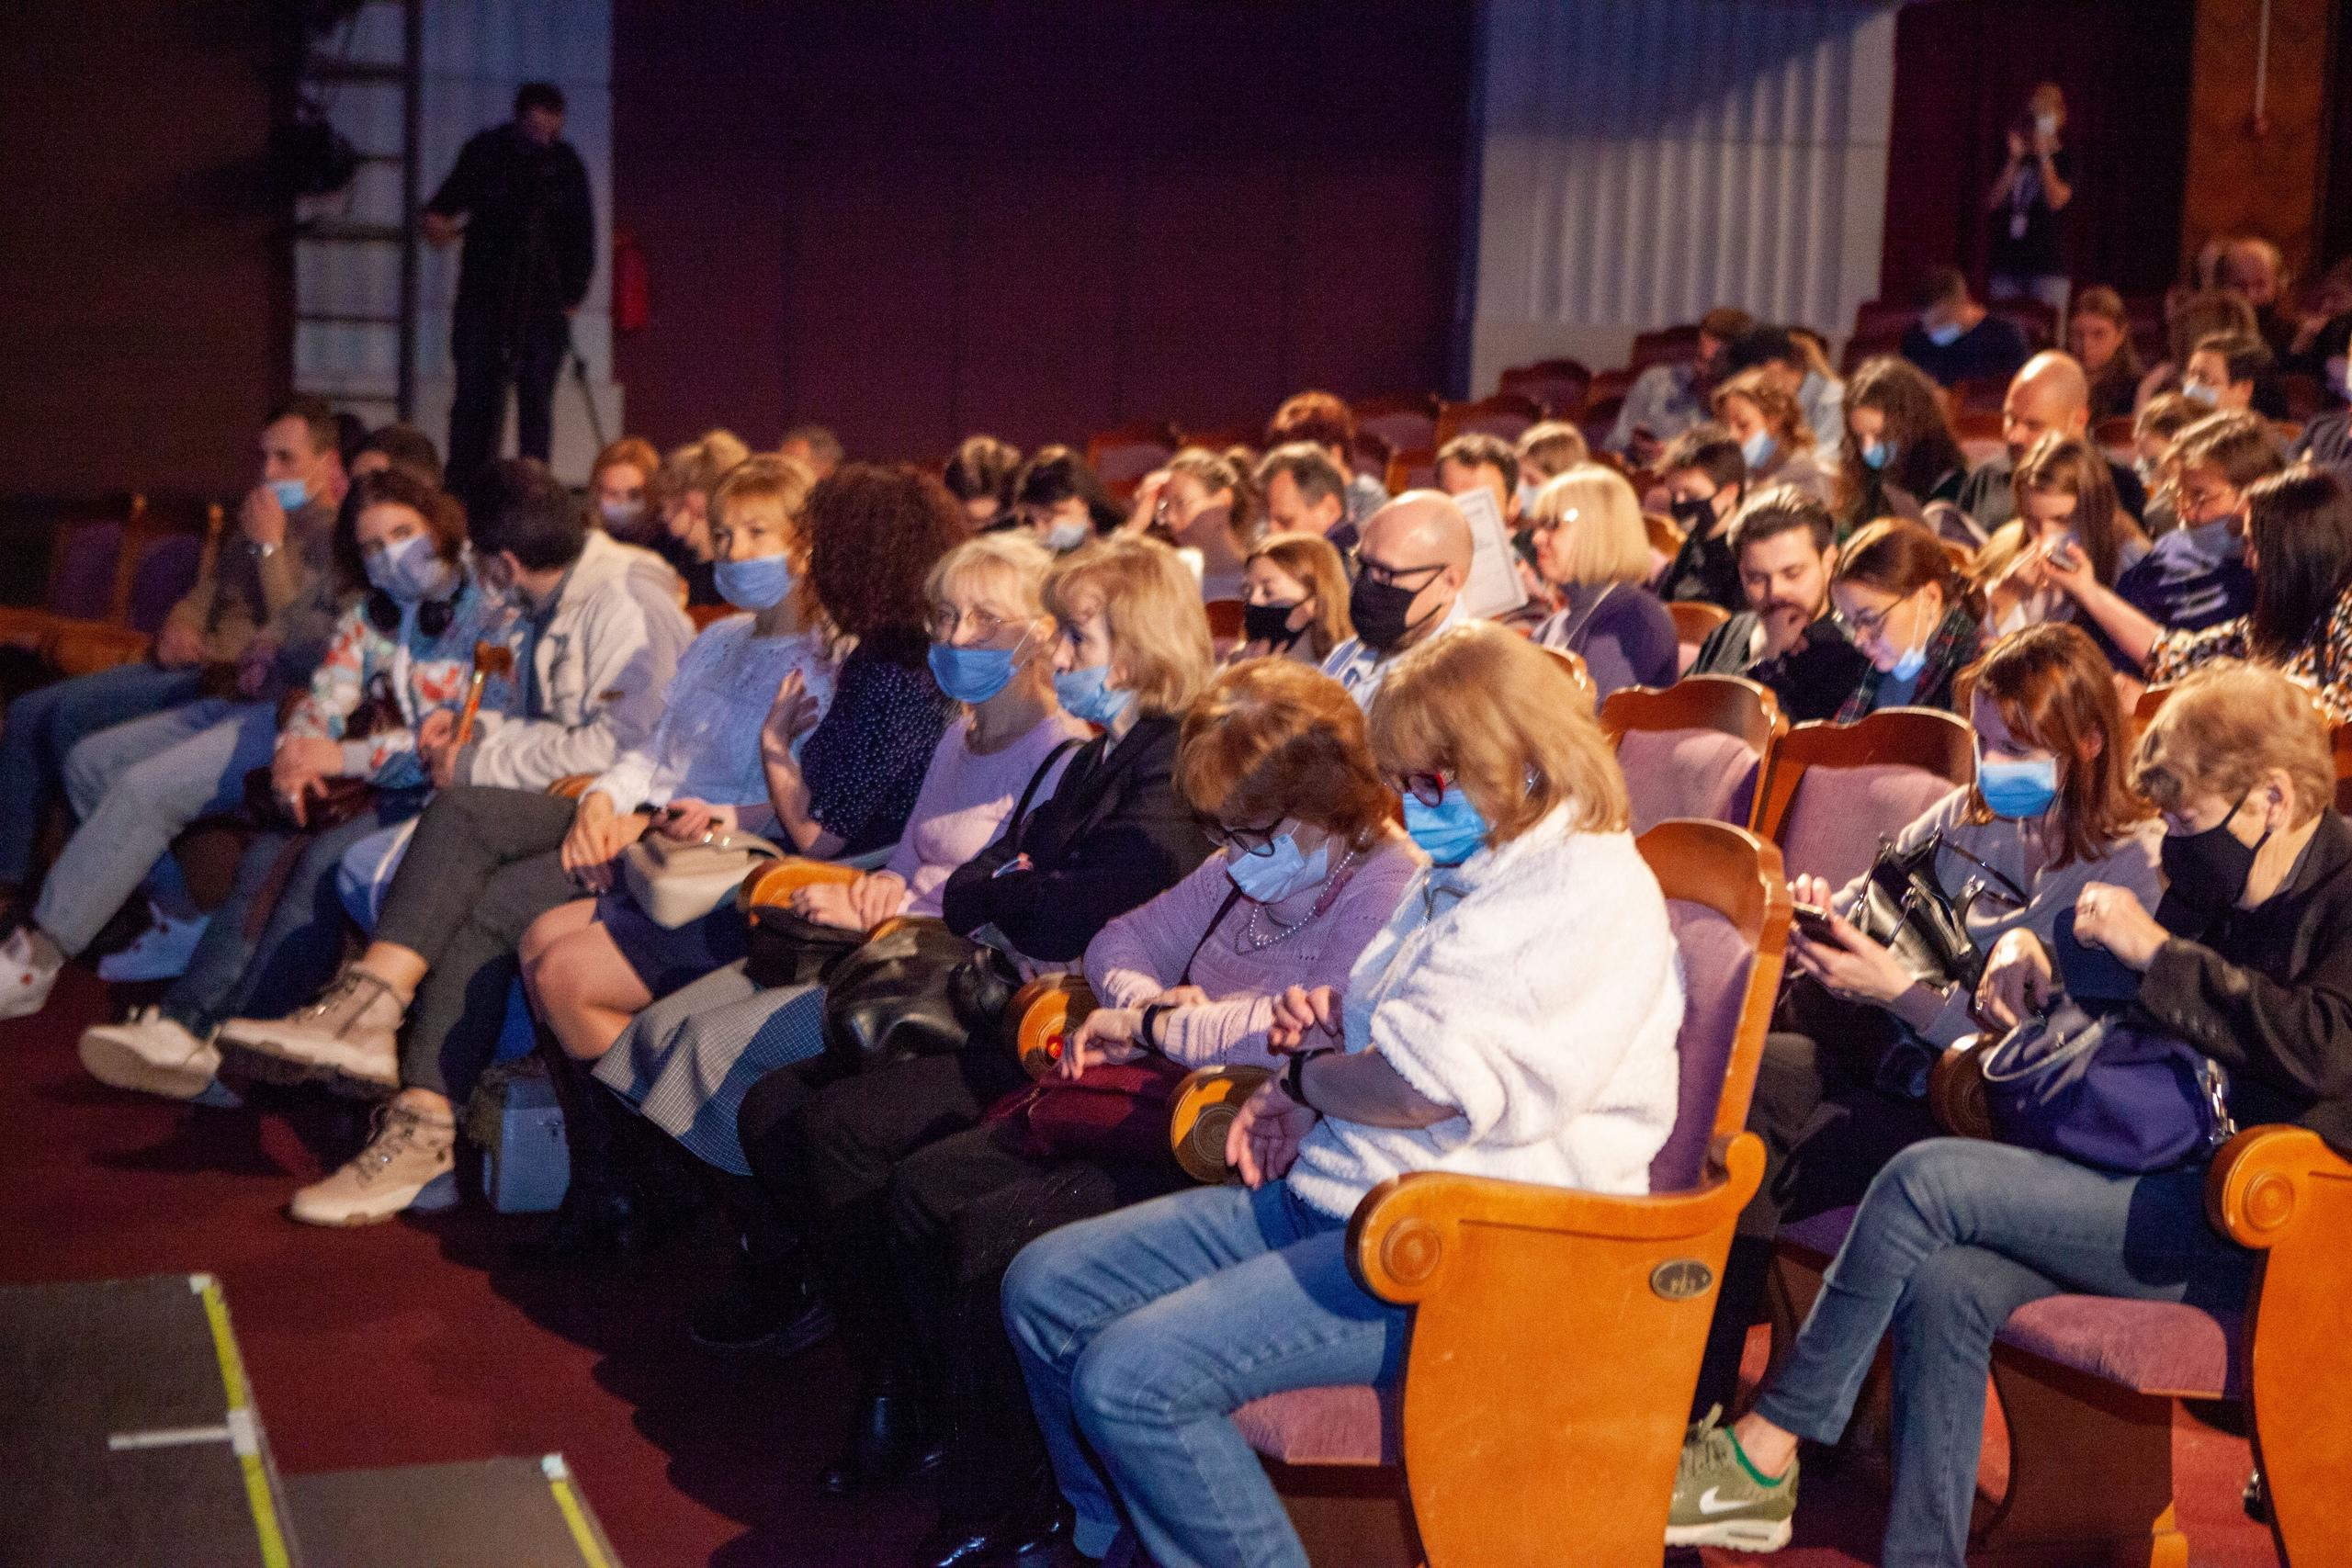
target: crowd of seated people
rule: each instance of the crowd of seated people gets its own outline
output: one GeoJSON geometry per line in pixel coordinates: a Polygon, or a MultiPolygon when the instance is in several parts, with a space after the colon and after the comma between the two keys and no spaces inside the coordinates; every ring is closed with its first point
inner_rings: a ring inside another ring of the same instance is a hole
{"type": "MultiPolygon", "coordinates": [[[[1927,984],[1849,918],[1861,889],[1790,864],[1792,895],[1827,917],[1800,935],[1748,1116],[1769,1156],[1724,1280],[1696,1408],[1731,1407],[1775,1235],[1811,1213],[1860,1205],[1820,1306],[1746,1415],[1695,1426],[1674,1497],[1671,1540],[1768,1548],[1788,1539],[1798,1442],[1835,1439],[1882,1337],[1894,1333],[1899,1380],[1892,1559],[1961,1561],[1991,1331],[2011,1307],[2053,1292],[2242,1302],[2248,1261],[2202,1220],[2201,1166],[2124,1179],[2020,1149],[1943,1139],[1923,1096],[1938,1052],[2031,1013],[2075,951],[2103,951],[2232,1069],[2247,1119],[2310,1121],[2343,1145],[2352,1050],[2318,1014],[2276,1003],[2337,984],[2335,912],[2347,859],[2324,725],[2352,722],[2352,500],[2316,417],[2301,457],[2256,409],[2274,356],[2251,302],[2225,289],[2256,332],[2200,331],[2138,413],[2128,467],[2089,428],[2135,364],[2085,326],[2099,365],[2003,344],[2002,451],[1970,471],[1932,366],[1879,355],[1839,381],[1810,336],[1725,310],[1595,451],[1566,420],[1455,436],[1431,455],[1434,486],[1393,496],[1358,468],[1349,405],[1323,391],[1284,401],[1254,448],[1178,447],[1131,489],[1104,483],[1079,447],[969,437],[934,468],[849,460],[818,426],[762,455],[718,429],[668,454],[630,437],[599,454],[584,497],[520,460],[445,491],[429,443],[392,427],[344,467],[331,414],[298,400],[264,429],[262,482],[149,662],[40,689],[7,714],[0,766],[24,803],[0,833],[0,876],[19,891],[0,1013],[29,1014],[126,901],[153,906],[138,977],[171,982],[159,1002],[83,1035],[87,1069],[117,1088],[230,1106],[260,1080],[376,1101],[368,1141],[288,1207],[305,1224],[359,1225],[453,1204],[462,1108],[522,1015],[567,1122],[571,1184],[532,1257],[576,1258],[656,1244],[705,1187],[731,1228],[735,1269],[689,1330],[708,1349],[788,1355],[838,1334],[861,1382],[827,1490],[848,1494],[939,1468],[943,1504],[925,1564],[1008,1563],[1041,1547],[1193,1563],[1303,1563],[1295,1532],[1232,1412],[1283,1389],[1395,1379],[1410,1317],[1350,1275],[1345,1224],[1374,1185],[1417,1169],[1638,1194],[1676,1117],[1685,975],[1598,704],[1693,672],[1755,680],[1793,724],[1939,708],[1973,733],[1975,771],[1894,842],[1980,887],[1964,923],[1987,961],[1981,985],[1927,984]],[[1269,1067],[1227,1142],[1238,1184],[1195,1189],[1157,1146],[1071,1111],[1081,1095],[1164,1098],[1172,1074],[1269,1067]],[[190,822],[243,809],[251,833],[226,900],[207,920],[169,851],[190,822]],[[1006,1043],[1017,998],[1040,982],[1085,983],[1093,1003],[1036,1082],[1006,1043]],[[686,897],[695,855],[796,864],[781,903],[686,897]],[[37,888],[37,832],[57,795],[81,822],[37,888]],[[1498,548],[1526,602],[1501,612],[1473,597],[1498,548]],[[1690,656],[1671,606],[1726,613],[1690,656]],[[2132,706],[2148,685],[2176,688],[2136,744],[2132,706]],[[2062,1246],[2046,1216],[2070,1204],[2088,1218],[2062,1246]]],[[[1927,348],[1993,352],[1966,288],[1933,299],[1927,348]]]]}

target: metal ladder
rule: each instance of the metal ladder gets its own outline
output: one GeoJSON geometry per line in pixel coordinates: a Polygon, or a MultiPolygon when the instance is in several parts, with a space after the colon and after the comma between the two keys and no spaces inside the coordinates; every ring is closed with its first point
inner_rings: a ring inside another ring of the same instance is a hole
{"type": "Polygon", "coordinates": [[[359,150],[359,170],[349,186],[334,196],[299,198],[293,231],[295,388],[326,397],[340,406],[386,404],[403,422],[413,415],[417,377],[424,0],[365,0],[330,37],[308,41],[299,87],[359,150]]]}

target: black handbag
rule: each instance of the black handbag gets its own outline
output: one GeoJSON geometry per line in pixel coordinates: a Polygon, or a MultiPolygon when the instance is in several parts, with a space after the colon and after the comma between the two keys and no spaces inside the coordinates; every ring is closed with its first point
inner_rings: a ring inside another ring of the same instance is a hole
{"type": "Polygon", "coordinates": [[[1960,985],[1973,988],[1986,961],[1968,931],[1967,915],[1980,898],[1995,894],[2022,908],[2029,897],[2007,876],[1938,832],[1906,852],[1885,840],[1867,876],[1860,905],[1847,916],[1860,931],[1889,949],[1917,981],[1939,987],[1960,985]],[[1991,882],[1972,878],[1956,897],[1946,892],[1935,876],[1938,852],[1948,851],[1979,869],[1991,882]]]}
{"type": "Polygon", "coordinates": [[[865,931],[815,921],[783,908],[754,908],[746,931],[746,975],[757,987],[775,987],[823,983],[838,964],[866,943],[865,931]]]}
{"type": "Polygon", "coordinates": [[[826,978],[823,1024],[824,1044],[829,1061],[844,1073],[859,1073],[910,1057],[960,1051],[973,1033],[957,1002],[958,977],[975,960],[977,946],[935,919],[911,919],[864,943],[840,962],[826,978]]]}

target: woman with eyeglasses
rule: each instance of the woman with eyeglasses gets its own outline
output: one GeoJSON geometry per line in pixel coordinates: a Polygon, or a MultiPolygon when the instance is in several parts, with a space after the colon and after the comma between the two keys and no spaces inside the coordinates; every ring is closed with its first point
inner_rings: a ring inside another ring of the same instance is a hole
{"type": "MultiPolygon", "coordinates": [[[[1005,531],[966,541],[939,560],[928,577],[930,665],[943,690],[967,710],[939,740],[904,830],[886,866],[848,882],[805,886],[793,897],[791,915],[833,931],[863,933],[895,917],[938,918],[948,875],[989,845],[1032,782],[1048,797],[1071,753],[1091,730],[1060,707],[1054,692],[1055,626],[1040,597],[1053,558],[1023,535],[1005,531]]],[[[695,1313],[689,1331],[697,1343],[715,1349],[767,1348],[792,1332],[809,1304],[795,1245],[753,1190],[735,1122],[745,1092],[768,1073],[818,1055],[823,1048],[823,988],[820,983],[762,986],[741,957],[643,1008],[605,1051],[566,1035],[567,1047],[596,1063],[594,1075],[647,1119],[718,1173],[744,1240],[730,1286],[695,1313]]],[[[822,936],[782,923],[777,941],[822,936]]]]}
{"type": "MultiPolygon", "coordinates": [[[[1767,1044],[1747,1124],[1767,1145],[1767,1179],[1742,1217],[1700,1384],[1697,1412],[1732,1401],[1745,1335],[1759,1308],[1773,1241],[1782,1223],[1856,1202],[1871,1176],[1896,1150],[1939,1131],[1923,1100],[1928,1067],[1945,1047],[1978,1029],[1969,987],[1925,982],[1848,918],[1860,905],[1866,876],[1834,889],[1818,875],[1796,874],[1790,886],[1799,906],[1827,913],[1826,937],[1792,929],[1788,953],[1795,975],[1767,1044]]],[[[1973,671],[1970,716],[1976,737],[1976,781],[1946,795],[1896,836],[1898,854],[1938,844],[1929,866],[1936,884],[1961,910],[1974,951],[1996,960],[2025,942],[2046,942],[2082,889],[2093,883],[2126,887],[2151,902],[2157,893],[2161,825],[2126,783],[2132,731],[2104,655],[2079,626],[2048,622],[1998,641],[1973,671]]],[[[2005,984],[1992,998],[2015,1015],[2027,1010],[2023,997],[2005,984]]]]}
{"type": "Polygon", "coordinates": [[[1838,722],[1851,723],[1878,709],[1902,705],[1955,709],[1955,677],[1978,656],[1984,611],[1982,597],[1936,536],[1920,524],[1885,518],[1860,529],[1841,548],[1829,592],[1838,618],[1870,662],[1861,680],[1837,714],[1838,722]]]}
{"type": "MultiPolygon", "coordinates": [[[[1200,864],[1210,845],[1175,784],[1180,723],[1211,673],[1212,647],[1194,579],[1172,548],[1148,539],[1120,538],[1091,545],[1058,561],[1045,581],[1044,604],[1055,621],[1054,684],[1061,707],[1101,731],[1071,754],[1052,792],[1039,790],[996,838],[948,877],[939,896],[942,921],[957,937],[984,939],[1023,979],[1074,970],[1106,923],[1170,887],[1200,864]]],[[[821,1288],[863,1380],[845,1451],[822,1480],[836,1494],[910,1473],[927,1448],[925,1404],[940,1391],[924,1388],[903,1333],[887,1243],[888,1183],[893,1167],[920,1147],[978,1123],[988,1108],[1029,1081],[995,1027],[976,1030],[961,1048],[870,1066],[845,1077],[830,1058],[768,1074],[745,1095],[737,1123],[741,1151],[766,1202],[806,1237],[821,1288]]]]}
{"type": "MultiPolygon", "coordinates": [[[[1100,1066],[1159,1057],[1184,1067],[1280,1065],[1266,1038],[1285,987],[1342,987],[1361,950],[1391,918],[1420,859],[1392,821],[1395,798],[1374,768],[1362,712],[1336,682],[1294,661],[1261,659],[1225,671],[1184,717],[1177,781],[1218,851],[1169,892],[1108,924],[1088,947],[1085,970],[1099,1003],[1067,1040],[1060,1076],[1081,1084],[1100,1066]]],[[[1045,1231],[1184,1186],[1163,1144],[1146,1157],[1086,1156],[1039,1145],[1024,1119],[992,1121],[933,1144],[899,1162],[889,1184],[890,1227],[910,1344],[919,1347],[943,1388],[947,1448],[941,1520],[914,1555],[927,1568],[1018,1557],[1067,1532],[1068,1524],[1003,1328],[998,1293],[1003,1269],[1023,1246],[1045,1231]]]]}
{"type": "Polygon", "coordinates": [[[1642,1194],[1676,1115],[1683,991],[1665,902],[1628,829],[1626,784],[1589,705],[1557,660],[1504,628],[1483,623],[1443,633],[1396,660],[1369,716],[1373,753],[1384,773],[1403,785],[1406,831],[1430,859],[1340,986],[1290,987],[1273,1007],[1267,1043],[1288,1058],[1284,1071],[1243,1105],[1227,1145],[1244,1184],[1195,1189],[1062,1227],[1024,1247],[1004,1277],[1004,1312],[1059,1487],[1076,1513],[1070,1543],[1083,1558],[1113,1556],[1124,1532],[1157,1562],[1305,1568],[1306,1556],[1270,1478],[1230,1416],[1249,1400],[1300,1387],[1396,1382],[1411,1312],[1375,1300],[1350,1277],[1347,1224],[1365,1194],[1389,1177],[1441,1170],[1609,1193],[1642,1194]]]}

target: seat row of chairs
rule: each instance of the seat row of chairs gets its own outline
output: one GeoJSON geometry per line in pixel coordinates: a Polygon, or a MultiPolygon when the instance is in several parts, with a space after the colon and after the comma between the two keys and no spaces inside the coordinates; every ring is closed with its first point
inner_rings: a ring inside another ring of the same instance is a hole
{"type": "Polygon", "coordinates": [[[0,644],[24,649],[69,676],[93,672],[140,658],[175,604],[192,588],[220,540],[226,513],[217,502],[207,506],[200,533],[166,517],[142,494],[133,493],[118,515],[67,520],[51,535],[49,565],[41,602],[33,606],[0,606],[0,644]]]}

